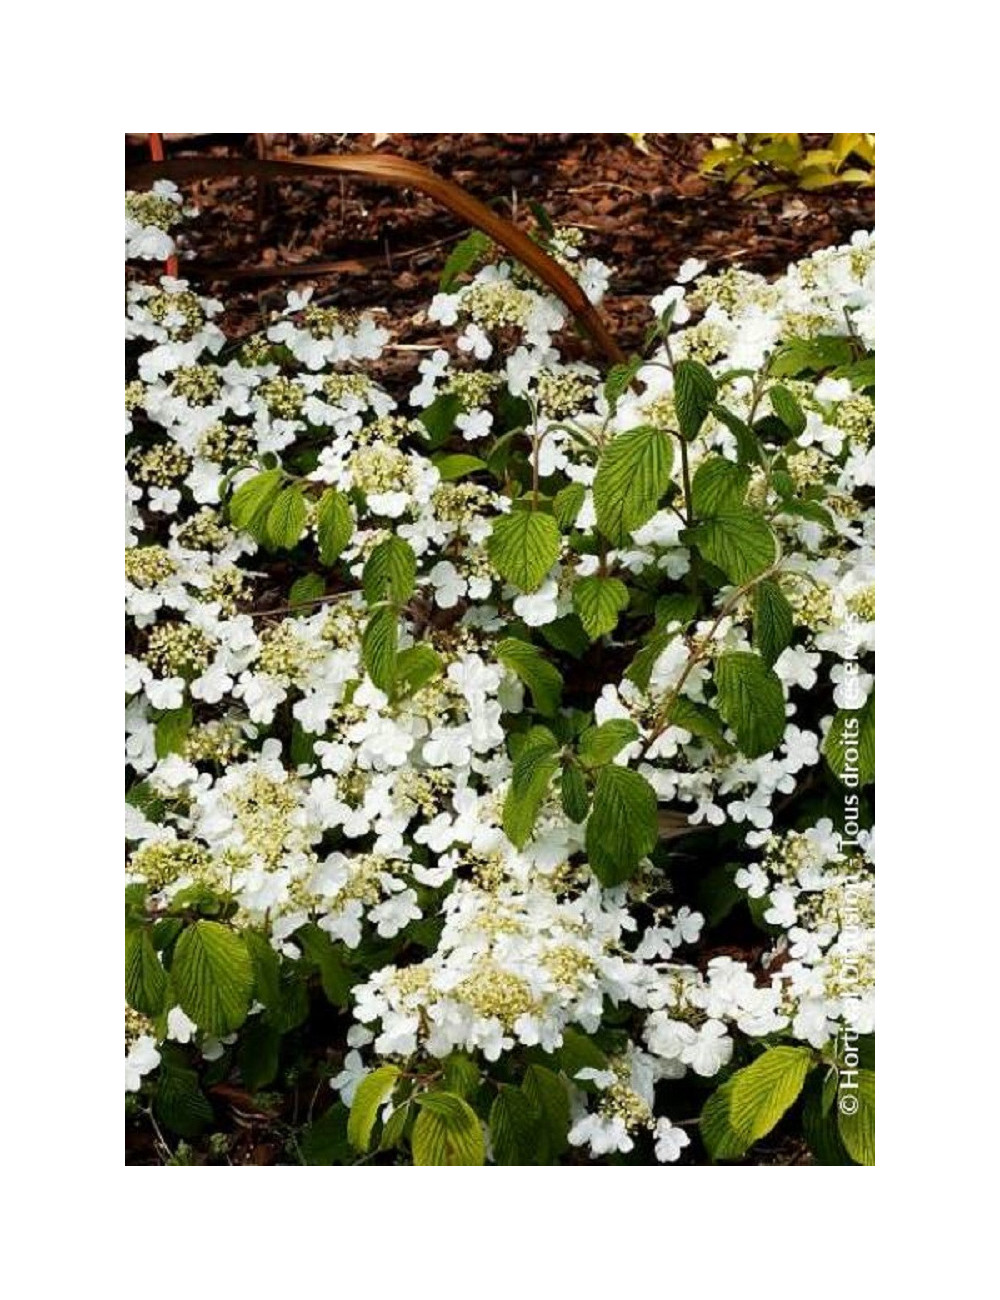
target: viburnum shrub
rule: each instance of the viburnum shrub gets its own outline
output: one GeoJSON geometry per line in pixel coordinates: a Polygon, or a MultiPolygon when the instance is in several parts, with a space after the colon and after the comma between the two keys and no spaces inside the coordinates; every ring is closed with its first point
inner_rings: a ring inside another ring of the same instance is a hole
{"type": "MultiPolygon", "coordinates": [[[[651,306],[644,353],[603,371],[582,360],[562,303],[476,232],[454,252],[427,314],[450,344],[426,350],[409,381],[382,364],[391,336],[375,314],[354,314],[290,293],[286,310],[254,336],[228,341],[215,322],[222,305],[141,264],[127,283],[126,1078],[129,1112],[150,1111],[159,1132],[224,1150],[228,1097],[267,1116],[292,1162],[409,1164],[694,1163],[749,1158],[802,1137],[819,1163],[873,1163],[873,236],[798,262],[778,281],[689,262],[651,306]]],[[[178,190],[163,182],[126,198],[126,257],[164,259],[184,215],[178,190]]],[[[610,276],[571,230],[543,227],[537,237],[597,303],[610,276]]]]}

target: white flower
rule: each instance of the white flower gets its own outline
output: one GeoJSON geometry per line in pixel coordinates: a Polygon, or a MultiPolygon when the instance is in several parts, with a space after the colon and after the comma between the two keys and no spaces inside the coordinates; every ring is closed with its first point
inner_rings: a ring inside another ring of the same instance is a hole
{"type": "Polygon", "coordinates": [[[440,561],[430,569],[428,576],[435,589],[435,603],[442,608],[453,608],[466,593],[467,589],[466,581],[450,561],[440,561]]]}
{"type": "Polygon", "coordinates": [[[558,616],[557,606],[559,590],[555,579],[547,579],[537,591],[517,596],[513,603],[514,612],[527,626],[534,627],[540,626],[553,622],[558,616]]]}
{"type": "Polygon", "coordinates": [[[680,1157],[682,1150],[691,1143],[688,1135],[683,1129],[673,1126],[670,1120],[664,1116],[657,1120],[654,1132],[655,1140],[654,1148],[657,1160],[662,1163],[676,1162],[680,1157]]]}
{"type": "Polygon", "coordinates": [[[184,679],[179,677],[172,677],[161,680],[151,680],[146,683],[145,690],[147,697],[154,708],[168,710],[178,709],[183,705],[184,697],[184,679]]]}
{"type": "Polygon", "coordinates": [[[148,1035],[143,1035],[135,1040],[125,1058],[125,1092],[135,1092],[140,1088],[142,1078],[156,1068],[161,1059],[154,1038],[148,1035]]]}

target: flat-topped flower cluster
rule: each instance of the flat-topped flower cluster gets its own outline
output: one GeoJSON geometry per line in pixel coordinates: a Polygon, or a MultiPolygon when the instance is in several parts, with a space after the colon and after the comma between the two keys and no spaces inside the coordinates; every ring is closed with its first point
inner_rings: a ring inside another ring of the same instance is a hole
{"type": "MultiPolygon", "coordinates": [[[[172,1132],[190,1138],[221,1123],[207,1089],[221,1080],[279,1098],[289,1071],[327,1077],[334,1163],[350,1163],[376,1148],[387,1163],[560,1163],[579,1148],[613,1163],[737,1158],[779,1124],[804,1132],[818,1159],[868,1163],[868,1115],[839,1121],[833,1092],[843,1040],[873,1044],[873,236],[812,255],[777,280],[687,262],[651,307],[647,349],[609,371],[579,357],[565,305],[479,237],[426,316],[439,335],[405,385],[382,363],[393,336],[384,314],[347,312],[299,293],[260,333],[230,340],[217,323],[223,305],[151,265],[175,252],[182,196],[167,182],[126,199],[126,258],[137,259],[126,294],[126,712],[127,1092],[172,1132]],[[752,1083],[769,1070],[789,1095],[772,1116],[752,1083]],[[344,1026],[316,1051],[314,1024],[344,1026]]],[[[582,254],[579,231],[552,229],[537,237],[598,303],[610,270],[582,254]]]]}

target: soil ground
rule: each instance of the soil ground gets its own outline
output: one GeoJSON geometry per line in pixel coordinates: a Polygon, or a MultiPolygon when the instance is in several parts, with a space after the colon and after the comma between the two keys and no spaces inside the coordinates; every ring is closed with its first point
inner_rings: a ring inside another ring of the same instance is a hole
{"type": "MultiPolygon", "coordinates": [[[[846,241],[855,230],[874,226],[874,191],[842,187],[811,193],[787,193],[742,200],[719,182],[699,175],[698,164],[710,143],[708,135],[649,134],[644,154],[623,134],[397,134],[389,135],[224,135],[166,138],[167,158],[188,155],[255,157],[262,146],[270,157],[336,152],[388,152],[418,161],[460,184],[519,224],[532,226],[529,203],[540,203],[555,223],[578,226],[586,235],[585,251],[613,267],[612,285],[602,308],[623,348],[637,347],[649,318],[644,300],[661,291],[687,257],[702,258],[716,271],[736,264],[771,276],[783,271],[789,263],[821,247],[846,241]]],[[[390,312],[397,342],[433,341],[419,314],[434,294],[450,246],[466,232],[458,219],[421,194],[364,181],[332,178],[269,183],[263,193],[243,178],[203,180],[186,189],[202,213],[192,225],[189,246],[195,256],[182,270],[198,287],[227,301],[223,326],[240,332],[257,328],[270,311],[283,305],[286,288],[313,284],[323,301],[344,307],[382,306],[390,312]],[[334,272],[310,273],[311,263],[337,263],[334,272]]],[[[150,154],[144,136],[131,136],[126,147],[126,161],[146,161],[150,154]]]]}

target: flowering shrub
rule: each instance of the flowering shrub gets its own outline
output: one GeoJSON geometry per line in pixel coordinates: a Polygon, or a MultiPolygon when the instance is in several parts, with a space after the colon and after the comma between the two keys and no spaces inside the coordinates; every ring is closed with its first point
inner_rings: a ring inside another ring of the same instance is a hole
{"type": "MultiPolygon", "coordinates": [[[[317,1163],[511,1164],[701,1162],[742,1158],[773,1130],[805,1140],[820,1163],[873,1162],[873,237],[795,264],[778,282],[689,263],[652,305],[645,352],[605,372],[564,355],[574,346],[563,305],[475,234],[454,254],[428,313],[453,343],[427,352],[403,391],[381,362],[391,336],[374,315],[345,313],[290,293],[287,310],[259,334],[230,342],[214,322],[222,305],[141,263],[127,285],[126,1086],[128,1105],[183,1139],[213,1132],[233,1091],[272,1116],[292,1158],[317,1163]],[[300,1079],[314,1098],[307,1117],[281,1104],[300,1079]]],[[[168,257],[184,214],[175,187],[160,181],[151,193],[127,195],[126,257],[168,257]]],[[[584,256],[575,231],[538,235],[597,303],[609,269],[584,256]]]]}

